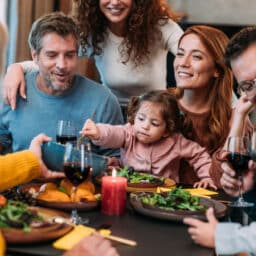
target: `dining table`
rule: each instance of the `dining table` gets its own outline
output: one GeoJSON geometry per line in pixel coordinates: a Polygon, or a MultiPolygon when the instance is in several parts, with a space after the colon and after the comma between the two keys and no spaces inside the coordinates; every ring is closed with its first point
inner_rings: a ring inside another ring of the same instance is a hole
{"type": "MultiPolygon", "coordinates": [[[[147,256],[156,255],[189,256],[193,255],[200,256],[214,256],[215,254],[214,250],[212,249],[202,247],[194,243],[190,237],[187,230],[189,228],[180,221],[165,220],[143,215],[134,210],[129,200],[127,200],[127,206],[124,214],[120,216],[111,216],[101,213],[100,207],[97,208],[90,211],[79,211],[80,216],[83,217],[89,218],[89,222],[88,226],[96,228],[103,226],[108,226],[112,235],[136,241],[137,242],[137,246],[129,246],[116,242],[112,242],[121,256],[147,256]]],[[[8,244],[7,249],[7,256],[32,255],[43,255],[48,256],[61,255],[64,251],[53,248],[52,243],[55,241],[48,241],[48,242],[28,244],[21,245],[17,244],[8,244]]],[[[216,198],[218,199],[222,199],[223,192],[216,198]]]]}

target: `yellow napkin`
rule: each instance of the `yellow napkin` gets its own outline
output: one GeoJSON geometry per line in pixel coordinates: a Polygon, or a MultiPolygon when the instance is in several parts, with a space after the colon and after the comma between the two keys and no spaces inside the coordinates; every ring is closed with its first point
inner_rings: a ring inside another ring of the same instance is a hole
{"type": "MultiPolygon", "coordinates": [[[[217,192],[210,190],[202,188],[193,188],[189,189],[184,189],[189,192],[190,192],[190,194],[198,196],[207,197],[211,197],[209,196],[218,194],[217,192]]],[[[157,189],[157,193],[166,192],[171,191],[173,188],[158,187],[157,189]]]]}
{"type": "Polygon", "coordinates": [[[193,195],[202,196],[210,196],[219,194],[215,191],[210,190],[202,188],[193,188],[189,189],[184,189],[189,192],[193,195]]]}
{"type": "MultiPolygon", "coordinates": [[[[85,237],[89,236],[93,233],[97,231],[93,228],[81,225],[78,225],[74,227],[74,229],[67,234],[62,237],[54,242],[53,245],[53,247],[57,249],[68,250],[70,249],[81,240],[85,237]]],[[[103,229],[99,230],[99,232],[101,235],[106,236],[110,235],[111,231],[108,229],[103,229]]]]}

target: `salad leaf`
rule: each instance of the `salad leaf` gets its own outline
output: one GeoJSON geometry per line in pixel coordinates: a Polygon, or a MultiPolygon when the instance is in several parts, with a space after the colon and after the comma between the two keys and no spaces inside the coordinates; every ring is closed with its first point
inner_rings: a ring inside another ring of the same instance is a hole
{"type": "Polygon", "coordinates": [[[37,213],[29,209],[27,204],[18,201],[8,200],[7,204],[4,206],[0,208],[0,228],[12,227],[15,228],[22,228],[24,232],[29,232],[31,228],[30,227],[30,223],[34,220],[42,220],[41,216],[37,215],[37,213]]]}
{"type": "Polygon", "coordinates": [[[176,188],[168,192],[160,194],[156,193],[145,193],[145,195],[141,196],[140,199],[144,204],[147,204],[161,208],[169,210],[180,210],[199,211],[204,211],[206,210],[206,206],[202,205],[200,202],[200,198],[196,196],[192,196],[188,191],[184,190],[181,188],[176,188]]]}
{"type": "Polygon", "coordinates": [[[159,177],[159,178],[147,173],[138,172],[136,171],[130,172],[128,169],[132,167],[125,166],[125,167],[118,170],[118,176],[126,177],[129,183],[149,183],[159,183],[159,180],[161,183],[164,179],[163,177],[159,177]]]}

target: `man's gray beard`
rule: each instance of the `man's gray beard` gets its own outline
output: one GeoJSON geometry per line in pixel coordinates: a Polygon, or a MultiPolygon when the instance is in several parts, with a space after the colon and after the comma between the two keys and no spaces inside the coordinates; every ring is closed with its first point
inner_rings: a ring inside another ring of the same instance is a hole
{"type": "Polygon", "coordinates": [[[58,93],[58,92],[61,93],[65,91],[66,91],[72,87],[72,82],[70,81],[69,80],[65,86],[59,86],[55,85],[50,81],[48,79],[47,83],[47,87],[53,91],[53,92],[58,93]]]}

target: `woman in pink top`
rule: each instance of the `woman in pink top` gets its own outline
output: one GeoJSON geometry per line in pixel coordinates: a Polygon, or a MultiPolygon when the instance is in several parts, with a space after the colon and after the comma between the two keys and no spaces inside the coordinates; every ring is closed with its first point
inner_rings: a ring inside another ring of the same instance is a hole
{"type": "Polygon", "coordinates": [[[129,122],[125,125],[121,125],[95,124],[92,120],[88,119],[85,123],[81,132],[83,136],[86,136],[93,140],[94,144],[108,147],[121,148],[121,165],[131,166],[137,171],[150,172],[156,175],[172,178],[179,183],[179,176],[180,160],[185,158],[194,169],[201,181],[195,183],[194,186],[199,187],[216,187],[209,175],[209,171],[211,164],[211,159],[205,148],[194,142],[185,138],[179,131],[181,118],[176,99],[182,96],[181,90],[176,88],[169,91],[164,90],[152,91],[139,97],[133,97],[130,102],[128,108],[128,118],[129,122]]]}

